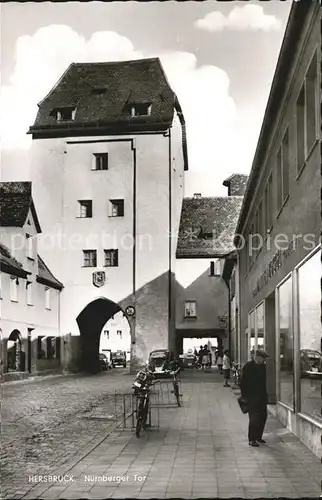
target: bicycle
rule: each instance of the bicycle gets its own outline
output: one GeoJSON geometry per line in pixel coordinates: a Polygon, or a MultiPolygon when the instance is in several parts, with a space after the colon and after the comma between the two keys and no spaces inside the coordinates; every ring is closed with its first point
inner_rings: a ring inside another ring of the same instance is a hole
{"type": "Polygon", "coordinates": [[[233,363],[232,367],[233,377],[233,381],[236,387],[240,387],[240,365],[237,363],[233,363]]]}
{"type": "Polygon", "coordinates": [[[150,406],[150,393],[151,389],[155,382],[154,379],[154,373],[146,369],[145,371],[141,371],[137,374],[135,382],[133,383],[134,393],[139,400],[137,410],[136,433],[136,437],[139,438],[141,429],[147,427],[147,420],[149,412],[150,406]]]}
{"type": "Polygon", "coordinates": [[[181,406],[181,402],[180,398],[182,395],[180,394],[179,387],[179,380],[178,376],[177,376],[180,370],[180,368],[178,368],[178,369],[172,372],[173,378],[173,392],[176,398],[177,404],[179,408],[181,406]]]}

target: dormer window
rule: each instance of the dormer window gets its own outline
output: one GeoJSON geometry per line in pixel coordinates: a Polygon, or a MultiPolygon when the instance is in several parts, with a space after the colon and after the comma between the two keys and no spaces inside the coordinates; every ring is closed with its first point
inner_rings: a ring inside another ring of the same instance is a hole
{"type": "Polygon", "coordinates": [[[131,117],[146,116],[150,116],[151,114],[152,104],[148,103],[141,103],[139,104],[135,104],[131,105],[130,109],[131,111],[131,117]]]}
{"type": "Polygon", "coordinates": [[[77,108],[71,107],[63,107],[61,108],[56,108],[53,112],[53,113],[56,118],[56,120],[60,122],[65,121],[72,121],[75,119],[76,109],[77,108]]]}

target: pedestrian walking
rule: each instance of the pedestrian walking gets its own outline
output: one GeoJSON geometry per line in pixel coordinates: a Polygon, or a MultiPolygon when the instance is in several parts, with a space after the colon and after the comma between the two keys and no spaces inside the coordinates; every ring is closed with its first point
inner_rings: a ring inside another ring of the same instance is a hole
{"type": "Polygon", "coordinates": [[[220,374],[222,374],[223,360],[222,354],[223,353],[219,352],[217,358],[217,366],[220,374]]]}
{"type": "Polygon", "coordinates": [[[208,346],[206,344],[203,349],[202,362],[202,370],[208,369],[207,368],[209,364],[208,346]]]}
{"type": "Polygon", "coordinates": [[[267,418],[267,410],[268,398],[266,384],[266,368],[265,363],[268,356],[266,352],[262,349],[255,351],[253,359],[244,365],[242,372],[240,384],[241,392],[241,396],[246,400],[249,411],[249,419],[248,438],[250,446],[258,447],[260,443],[264,443],[263,434],[267,418]]]}
{"type": "Polygon", "coordinates": [[[223,358],[223,366],[222,366],[224,377],[225,382],[224,387],[230,387],[229,381],[230,379],[231,361],[230,363],[229,351],[227,350],[225,350],[223,358]]]}
{"type": "Polygon", "coordinates": [[[198,354],[198,366],[199,368],[202,367],[202,363],[203,351],[203,346],[200,346],[200,348],[198,354]]]}

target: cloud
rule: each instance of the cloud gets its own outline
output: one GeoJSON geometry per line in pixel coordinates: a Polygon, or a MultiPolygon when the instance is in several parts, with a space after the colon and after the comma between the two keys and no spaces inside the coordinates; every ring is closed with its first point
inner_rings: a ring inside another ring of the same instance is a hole
{"type": "Polygon", "coordinates": [[[228,16],[224,16],[221,12],[217,11],[209,12],[204,18],[196,20],[195,26],[206,31],[213,32],[217,32],[226,29],[238,31],[263,31],[267,32],[273,30],[279,29],[281,26],[281,22],[279,19],[272,15],[265,14],[262,6],[256,5],[246,5],[242,7],[234,7],[228,16]]]}
{"type": "Polygon", "coordinates": [[[68,26],[58,25],[38,29],[33,36],[23,36],[18,39],[16,50],[16,64],[10,79],[10,84],[2,87],[0,106],[0,130],[2,146],[5,150],[29,149],[31,142],[30,136],[26,136],[27,129],[34,121],[37,111],[37,103],[43,99],[72,61],[81,62],[124,60],[159,56],[171,86],[178,96],[186,119],[190,166],[192,171],[204,170],[213,171],[217,165],[226,165],[229,160],[227,151],[231,150],[231,127],[236,115],[234,102],[229,94],[229,78],[223,70],[214,66],[208,65],[198,67],[198,61],[194,54],[185,52],[149,53],[135,50],[130,40],[114,32],[95,32],[88,41],[68,26]]]}

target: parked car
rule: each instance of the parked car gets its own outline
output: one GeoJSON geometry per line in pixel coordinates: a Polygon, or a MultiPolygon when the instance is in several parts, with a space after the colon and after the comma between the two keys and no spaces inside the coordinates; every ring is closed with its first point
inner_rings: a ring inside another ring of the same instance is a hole
{"type": "Polygon", "coordinates": [[[170,372],[177,368],[177,363],[173,360],[171,360],[170,353],[168,349],[159,349],[151,352],[149,356],[148,365],[149,369],[159,376],[164,377],[170,376],[170,372]]]}
{"type": "Polygon", "coordinates": [[[300,354],[301,378],[315,378],[322,379],[322,355],[319,351],[308,349],[301,349],[300,354]]]}
{"type": "Polygon", "coordinates": [[[185,368],[196,368],[197,366],[197,358],[193,352],[189,352],[189,351],[184,355],[183,360],[184,369],[185,368]]]}
{"type": "Polygon", "coordinates": [[[104,353],[100,353],[99,356],[99,361],[101,370],[103,370],[108,371],[106,370],[111,369],[111,364],[108,359],[108,358],[104,353]]]}
{"type": "Polygon", "coordinates": [[[122,365],[120,366],[126,367],[126,353],[127,352],[119,350],[113,353],[112,352],[111,359],[112,367],[115,368],[113,367],[122,365]]]}

